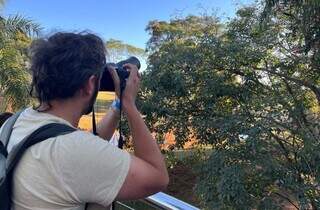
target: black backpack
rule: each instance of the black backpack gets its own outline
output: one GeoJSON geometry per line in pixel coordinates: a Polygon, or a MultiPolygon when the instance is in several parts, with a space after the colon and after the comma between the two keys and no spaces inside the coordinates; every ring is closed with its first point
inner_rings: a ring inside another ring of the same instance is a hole
{"type": "Polygon", "coordinates": [[[14,168],[26,150],[33,145],[49,138],[70,133],[76,130],[76,129],[67,125],[58,123],[51,123],[43,126],[37,129],[32,133],[26,137],[19,143],[13,147],[11,151],[8,154],[7,149],[8,143],[12,132],[13,126],[22,111],[20,111],[14,115],[9,118],[3,126],[2,130],[0,134],[0,210],[10,210],[11,206],[11,197],[12,177],[14,168]]]}

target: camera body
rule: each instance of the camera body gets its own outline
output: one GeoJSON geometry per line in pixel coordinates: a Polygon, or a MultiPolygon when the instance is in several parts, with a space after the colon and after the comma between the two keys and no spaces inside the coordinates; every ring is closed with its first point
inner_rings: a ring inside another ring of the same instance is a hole
{"type": "Polygon", "coordinates": [[[104,69],[102,77],[100,83],[100,87],[99,91],[115,91],[114,83],[110,73],[108,69],[108,66],[112,66],[115,67],[121,83],[124,84],[125,84],[125,80],[128,78],[130,73],[123,67],[123,65],[129,63],[137,66],[138,69],[140,69],[141,65],[139,59],[133,56],[125,60],[119,62],[115,64],[116,63],[107,63],[106,67],[104,69]]]}

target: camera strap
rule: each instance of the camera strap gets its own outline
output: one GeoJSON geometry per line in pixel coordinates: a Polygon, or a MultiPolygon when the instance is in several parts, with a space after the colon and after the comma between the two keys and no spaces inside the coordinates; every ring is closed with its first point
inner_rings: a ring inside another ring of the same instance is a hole
{"type": "Polygon", "coordinates": [[[92,130],[94,135],[98,135],[97,131],[96,130],[96,126],[95,113],[94,108],[93,106],[92,113],[92,130]]]}
{"type": "Polygon", "coordinates": [[[119,124],[119,137],[118,148],[123,149],[124,142],[122,134],[122,120],[121,122],[122,116],[122,100],[123,92],[125,88],[126,84],[126,81],[122,79],[120,79],[120,108],[119,113],[120,111],[119,124]]]}

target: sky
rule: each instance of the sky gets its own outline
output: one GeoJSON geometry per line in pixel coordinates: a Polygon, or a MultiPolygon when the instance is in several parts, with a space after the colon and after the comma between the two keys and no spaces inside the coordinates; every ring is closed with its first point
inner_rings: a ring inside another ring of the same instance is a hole
{"type": "Polygon", "coordinates": [[[215,13],[225,21],[228,17],[233,17],[237,7],[245,5],[253,2],[253,0],[53,0],[7,0],[2,11],[6,17],[13,14],[19,14],[30,19],[39,24],[44,28],[44,34],[51,33],[57,31],[79,31],[88,30],[107,40],[111,38],[120,40],[124,42],[144,49],[150,35],[144,30],[150,20],[161,20],[168,21],[175,17],[180,17],[192,14],[197,14],[204,13],[211,14],[215,13]]]}

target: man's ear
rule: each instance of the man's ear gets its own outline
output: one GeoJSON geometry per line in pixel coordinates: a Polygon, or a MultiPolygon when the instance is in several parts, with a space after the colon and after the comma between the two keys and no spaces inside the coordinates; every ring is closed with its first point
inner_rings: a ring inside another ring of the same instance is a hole
{"type": "Polygon", "coordinates": [[[98,76],[92,75],[91,75],[83,87],[81,93],[82,91],[83,96],[92,96],[92,94],[94,94],[97,82],[96,82],[98,78],[96,77],[98,76]]]}

